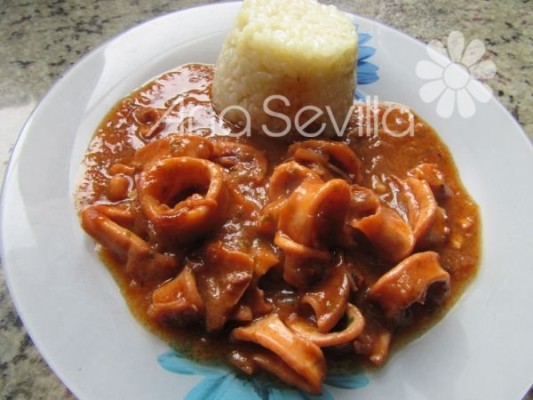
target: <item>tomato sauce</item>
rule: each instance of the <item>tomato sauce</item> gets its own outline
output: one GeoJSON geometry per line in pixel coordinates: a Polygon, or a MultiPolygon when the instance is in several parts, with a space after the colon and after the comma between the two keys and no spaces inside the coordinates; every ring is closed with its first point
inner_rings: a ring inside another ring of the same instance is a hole
{"type": "MultiPolygon", "coordinates": [[[[434,164],[445,178],[445,184],[437,189],[436,197],[447,218],[447,238],[430,248],[439,254],[441,264],[450,276],[450,295],[437,307],[414,307],[394,329],[393,346],[423,332],[442,317],[451,305],[455,303],[476,274],[480,259],[481,223],[478,208],[463,186],[449,150],[430,126],[407,108],[375,104],[357,104],[345,135],[335,140],[349,146],[361,161],[361,173],[359,185],[373,190],[383,204],[399,210],[397,193],[387,178],[392,175],[403,178],[420,164],[434,164]]],[[[119,102],[102,121],[87,151],[82,179],[76,195],[76,204],[79,211],[96,204],[119,206],[127,203],[135,188],[135,180],[131,173],[117,173],[117,165],[130,168],[139,149],[154,141],[176,133],[193,134],[216,142],[222,140],[248,145],[263,152],[268,163],[267,178],[275,167],[286,160],[289,142],[258,135],[236,135],[243,127],[233,126],[217,116],[210,99],[213,66],[192,64],[180,67],[149,82],[119,102]]],[[[154,292],[162,282],[142,283],[125,273],[124,263],[105,247],[98,247],[103,260],[115,278],[133,314],[143,325],[186,354],[196,359],[219,362],[227,358],[232,349],[246,348],[247,344],[237,344],[228,338],[230,330],[237,324],[231,321],[215,334],[206,332],[202,324],[184,327],[162,324],[150,317],[147,312],[154,292]]],[[[240,220],[234,213],[230,222],[224,224],[212,240],[222,240],[231,248],[251,251],[259,245],[272,246],[271,241],[262,238],[247,218],[256,217],[269,201],[267,183],[250,185],[235,180],[235,185],[246,201],[253,203],[256,210],[240,220]]],[[[357,246],[345,259],[356,279],[360,278],[368,288],[396,263],[385,260],[363,246],[357,246]]],[[[294,311],[298,298],[289,284],[279,288],[279,276],[265,277],[262,289],[280,315],[288,315],[294,311]]],[[[329,349],[325,354],[341,354],[338,366],[360,365],[362,359],[342,349],[329,349]]],[[[238,166],[246,176],[254,173],[255,163],[244,160],[238,166]]],[[[366,311],[363,294],[357,294],[352,301],[366,311]]]]}

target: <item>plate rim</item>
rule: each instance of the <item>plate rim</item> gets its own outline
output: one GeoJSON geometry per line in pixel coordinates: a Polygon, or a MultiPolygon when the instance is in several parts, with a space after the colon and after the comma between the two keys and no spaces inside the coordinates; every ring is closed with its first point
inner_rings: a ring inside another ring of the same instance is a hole
{"type": "MultiPolygon", "coordinates": [[[[242,2],[230,2],[200,5],[174,11],[146,20],[119,33],[107,39],[93,49],[64,71],[61,75],[38,102],[28,117],[17,137],[7,165],[0,196],[0,253],[6,281],[11,300],[15,307],[17,314],[22,321],[26,332],[32,340],[40,354],[53,372],[58,376],[62,383],[76,394],[70,378],[63,375],[63,371],[58,370],[45,349],[46,345],[42,344],[31,327],[31,322],[27,321],[28,316],[19,312],[19,307],[15,289],[11,280],[11,275],[6,256],[4,235],[8,230],[5,224],[5,216],[7,212],[4,205],[11,184],[10,182],[23,148],[23,144],[32,131],[32,122],[43,106],[56,92],[61,90],[64,80],[72,75],[82,66],[87,64],[98,54],[119,38],[128,35],[131,31],[144,29],[146,25],[163,18],[170,18],[177,14],[182,14],[194,9],[230,8],[238,6],[242,2]]],[[[503,105],[496,96],[492,98],[499,110],[514,127],[521,135],[513,133],[516,139],[522,141],[525,149],[533,158],[533,142],[519,123],[503,105]]],[[[340,8],[343,12],[374,25],[378,25],[381,29],[385,28],[417,45],[424,45],[422,41],[384,23],[364,17],[340,8]]]]}

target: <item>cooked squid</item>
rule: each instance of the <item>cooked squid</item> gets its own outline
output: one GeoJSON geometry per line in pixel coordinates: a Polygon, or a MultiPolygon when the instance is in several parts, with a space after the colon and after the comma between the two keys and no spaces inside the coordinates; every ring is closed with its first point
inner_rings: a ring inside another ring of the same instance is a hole
{"type": "Polygon", "coordinates": [[[294,160],[303,165],[308,167],[318,174],[322,179],[327,180],[335,178],[341,178],[351,183],[356,183],[360,181],[361,175],[361,162],[355,153],[344,143],[321,140],[309,140],[296,143],[289,147],[288,152],[294,160]]]}
{"type": "Polygon", "coordinates": [[[348,302],[346,309],[347,326],[343,330],[324,333],[301,318],[296,318],[288,321],[289,328],[302,337],[320,347],[328,347],[341,345],[351,343],[360,335],[363,330],[365,322],[364,318],[360,311],[353,305],[348,302]]]}
{"type": "Polygon", "coordinates": [[[264,372],[307,393],[320,394],[326,373],[326,359],[354,365],[364,360],[378,366],[386,362],[393,342],[405,332],[406,325],[430,319],[442,301],[448,307],[475,271],[478,254],[479,223],[477,209],[461,185],[447,151],[430,127],[410,112],[396,112],[382,105],[360,105],[345,122],[349,135],[337,140],[302,140],[289,143],[246,134],[216,114],[210,101],[213,67],[193,63],[167,73],[121,101],[102,122],[87,153],[77,203],[83,228],[97,241],[134,314],[178,348],[197,358],[218,361],[227,360],[246,375],[264,372]],[[414,136],[387,136],[380,117],[385,117],[389,128],[402,130],[414,121],[414,136]]]}
{"type": "MultiPolygon", "coordinates": [[[[112,253],[117,259],[125,264],[125,271],[129,276],[141,281],[166,279],[172,276],[176,271],[177,265],[175,257],[160,253],[150,247],[147,242],[142,239],[129,230],[112,221],[109,217],[102,212],[102,208],[98,206],[90,206],[83,210],[81,214],[82,225],[85,231],[112,253]]],[[[108,213],[111,210],[106,209],[108,213]]]]}
{"type": "Polygon", "coordinates": [[[428,293],[433,286],[438,290],[433,295],[432,301],[439,302],[443,300],[449,292],[450,280],[450,274],[441,267],[438,254],[432,251],[428,251],[411,255],[381,277],[376,283],[371,286],[368,295],[369,300],[373,301],[380,305],[388,317],[394,319],[401,318],[405,310],[415,303],[419,303],[424,304],[428,298],[428,293]]]}
{"type": "Polygon", "coordinates": [[[221,244],[217,243],[206,248],[206,264],[194,272],[197,279],[199,292],[205,304],[206,314],[206,318],[205,325],[208,332],[212,332],[220,330],[224,325],[228,319],[232,311],[237,304],[252,281],[253,271],[253,261],[250,256],[241,252],[227,249],[221,244]]]}
{"type": "Polygon", "coordinates": [[[314,287],[309,289],[305,295],[301,298],[301,303],[310,306],[313,311],[318,331],[323,333],[328,332],[333,329],[345,313],[351,289],[350,286],[350,280],[347,269],[341,264],[329,269],[323,274],[324,278],[314,287]]]}
{"type": "Polygon", "coordinates": [[[234,339],[244,341],[254,342],[277,355],[293,371],[306,381],[310,393],[317,394],[321,392],[321,385],[325,375],[326,365],[324,355],[318,346],[294,333],[285,325],[275,313],[257,320],[248,326],[234,329],[231,334],[234,339]]]}
{"type": "Polygon", "coordinates": [[[223,169],[210,161],[188,157],[176,157],[162,160],[152,164],[140,173],[137,182],[138,199],[143,213],[152,225],[158,240],[165,242],[189,243],[208,233],[223,222],[228,209],[229,194],[226,185],[223,169]]]}
{"type": "Polygon", "coordinates": [[[213,146],[212,142],[204,138],[195,135],[187,134],[174,134],[158,139],[142,147],[135,153],[132,163],[135,167],[141,169],[154,162],[163,160],[168,158],[181,157],[190,157],[202,159],[210,159],[213,154],[213,146]]]}
{"type": "Polygon", "coordinates": [[[189,267],[185,267],[178,275],[177,277],[163,284],[154,291],[152,298],[152,303],[148,309],[148,315],[152,318],[156,319],[165,323],[176,323],[184,325],[191,321],[198,320],[200,316],[204,314],[205,308],[204,303],[199,293],[194,275],[189,267]]]}

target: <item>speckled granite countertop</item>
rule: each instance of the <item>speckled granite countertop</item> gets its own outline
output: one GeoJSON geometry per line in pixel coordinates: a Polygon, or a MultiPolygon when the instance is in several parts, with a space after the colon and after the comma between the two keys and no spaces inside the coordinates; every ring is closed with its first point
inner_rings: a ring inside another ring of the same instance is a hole
{"type": "MultiPolygon", "coordinates": [[[[0,180],[3,176],[9,155],[17,135],[28,115],[56,79],[85,54],[109,38],[143,21],[175,10],[213,2],[206,0],[153,0],[149,1],[129,0],[1,0],[0,6],[0,180]]],[[[497,75],[487,82],[504,105],[520,123],[533,140],[533,7],[530,0],[488,1],[479,0],[455,2],[444,0],[418,2],[394,0],[352,1],[329,1],[346,10],[383,22],[425,42],[434,39],[444,40],[450,31],[461,31],[467,40],[479,39],[485,43],[488,57],[497,65],[497,75]]],[[[0,399],[69,399],[73,397],[41,358],[24,329],[10,299],[5,283],[4,270],[0,267],[0,399]]],[[[533,392],[525,397],[533,400],[533,392]]]]}

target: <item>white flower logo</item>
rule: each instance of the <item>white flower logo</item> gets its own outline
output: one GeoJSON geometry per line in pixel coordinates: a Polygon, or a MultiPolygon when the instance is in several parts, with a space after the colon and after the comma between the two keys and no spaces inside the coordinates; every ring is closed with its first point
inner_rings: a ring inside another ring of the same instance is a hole
{"type": "Polygon", "coordinates": [[[488,102],[492,96],[492,90],[481,81],[493,78],[496,72],[496,65],[490,60],[481,60],[485,53],[485,46],[479,39],[472,40],[465,49],[464,35],[460,32],[452,31],[447,38],[447,50],[441,41],[433,40],[427,45],[427,52],[432,61],[427,60],[419,61],[416,67],[416,74],[421,78],[429,81],[420,88],[419,95],[424,102],[431,103],[438,99],[436,110],[437,114],[444,118],[449,118],[457,108],[458,113],[464,118],[472,117],[476,110],[474,99],[483,103],[488,102]]]}

